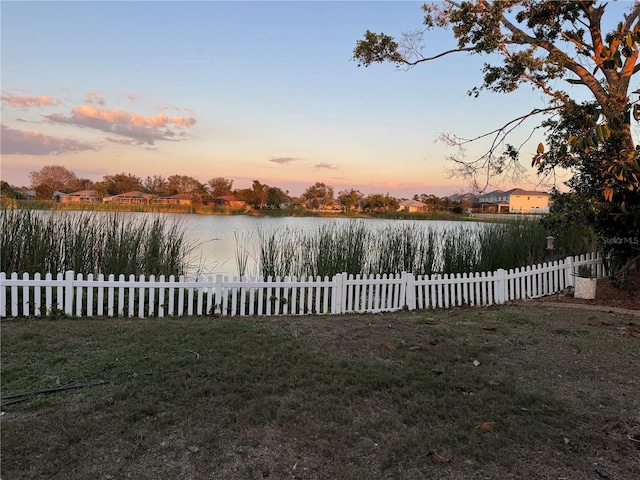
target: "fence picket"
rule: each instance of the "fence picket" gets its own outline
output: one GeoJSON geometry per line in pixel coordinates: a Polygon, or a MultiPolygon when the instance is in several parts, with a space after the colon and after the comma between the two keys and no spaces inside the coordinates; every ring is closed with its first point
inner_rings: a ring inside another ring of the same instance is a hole
{"type": "Polygon", "coordinates": [[[200,288],[197,288],[196,311],[196,315],[198,316],[202,316],[203,314],[204,302],[204,290],[202,287],[198,287],[200,288]]]}
{"type": "Polygon", "coordinates": [[[41,312],[41,287],[39,282],[41,279],[40,273],[34,273],[34,280],[39,283],[35,283],[34,292],[34,302],[33,300],[34,308],[34,316],[40,316],[41,312]]]}
{"type": "MultiPolygon", "coordinates": [[[[26,283],[25,284],[22,289],[22,311],[24,316],[29,316],[29,288],[26,283]]],[[[29,281],[29,274],[24,272],[23,276],[23,280],[29,281]]]]}
{"type": "MultiPolygon", "coordinates": [[[[155,307],[156,297],[155,299],[156,288],[149,288],[148,293],[148,306],[147,313],[148,317],[153,317],[155,313],[155,307]]],[[[149,275],[149,284],[152,285],[156,282],[155,275],[149,275]]]]}
{"type": "Polygon", "coordinates": [[[96,307],[97,305],[96,313],[99,317],[104,315],[104,286],[102,285],[104,282],[104,274],[99,274],[97,279],[99,284],[97,288],[97,302],[96,307]]]}
{"type": "Polygon", "coordinates": [[[302,284],[304,276],[299,277],[293,276],[290,279],[292,284],[292,288],[290,290],[290,298],[291,296],[289,312],[293,315],[302,314],[301,312],[303,300],[302,299],[302,291],[303,289],[302,284]]]}
{"type": "Polygon", "coordinates": [[[230,289],[231,297],[230,314],[231,316],[235,316],[237,312],[237,300],[238,288],[236,287],[231,287],[230,289]]]}
{"type": "MultiPolygon", "coordinates": [[[[75,290],[76,293],[75,298],[75,316],[82,316],[82,302],[83,288],[82,284],[83,278],[83,274],[78,272],[76,279],[79,284],[75,290]]],[[[70,290],[73,292],[73,289],[70,290]]]]}
{"type": "Polygon", "coordinates": [[[0,288],[0,317],[6,317],[6,300],[7,302],[6,295],[6,290],[4,286],[6,282],[6,272],[0,272],[0,284],[2,284],[2,288],[0,288]]]}
{"type": "Polygon", "coordinates": [[[310,276],[310,282],[312,283],[308,289],[307,296],[307,313],[312,314],[316,313],[315,309],[314,300],[314,292],[316,295],[316,306],[317,304],[317,292],[315,291],[314,284],[313,286],[314,278],[310,276]]]}
{"type": "MultiPolygon", "coordinates": [[[[115,299],[114,291],[114,287],[109,285],[107,293],[108,297],[107,314],[110,318],[114,316],[114,297],[115,299]]],[[[110,274],[108,278],[109,282],[113,282],[115,278],[113,274],[110,274]]]]}
{"type": "Polygon", "coordinates": [[[249,306],[248,315],[250,316],[254,315],[255,311],[255,295],[256,289],[254,288],[250,288],[249,291],[249,306]]]}
{"type": "Polygon", "coordinates": [[[574,270],[583,265],[591,265],[598,276],[606,273],[600,254],[588,254],[514,269],[489,272],[421,275],[416,277],[410,273],[358,275],[342,273],[331,278],[327,277],[242,278],[233,277],[232,281],[221,275],[192,278],[169,276],[130,277],[109,275],[106,281],[104,275],[83,274],[70,271],[53,275],[49,273],[43,279],[40,273],[23,275],[0,273],[0,316],[39,316],[51,314],[55,306],[69,315],[104,316],[116,316],[161,317],[168,315],[273,315],[392,311],[404,308],[415,309],[447,308],[464,305],[474,306],[500,304],[512,300],[552,294],[573,285],[574,270]]]}

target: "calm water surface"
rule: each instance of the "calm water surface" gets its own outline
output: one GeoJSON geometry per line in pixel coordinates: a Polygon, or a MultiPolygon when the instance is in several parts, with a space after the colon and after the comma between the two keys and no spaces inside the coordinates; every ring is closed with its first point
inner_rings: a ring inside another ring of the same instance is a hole
{"type": "MultiPolygon", "coordinates": [[[[422,220],[393,220],[304,217],[260,217],[245,215],[234,216],[157,213],[123,212],[119,214],[132,220],[151,220],[159,215],[165,217],[169,225],[176,221],[185,233],[185,238],[191,249],[189,262],[192,266],[189,273],[201,273],[206,275],[218,273],[231,276],[238,275],[237,258],[237,249],[245,250],[249,253],[247,274],[254,272],[259,249],[260,232],[268,233],[282,229],[308,230],[315,231],[324,224],[337,223],[361,222],[371,229],[382,228],[388,225],[409,224],[422,225],[426,228],[437,229],[446,229],[463,226],[465,230],[476,230],[486,224],[478,222],[465,222],[422,220]]],[[[101,212],[93,212],[92,214],[101,214],[101,212]]]]}
{"type": "MultiPolygon", "coordinates": [[[[194,246],[191,264],[196,265],[203,274],[219,273],[232,276],[238,274],[236,248],[246,249],[249,254],[249,267],[247,271],[251,272],[257,256],[260,233],[289,228],[316,231],[322,224],[335,223],[361,222],[371,228],[382,228],[387,225],[405,223],[423,225],[427,228],[441,228],[445,229],[463,225],[471,230],[479,228],[484,223],[470,222],[386,220],[307,217],[258,217],[241,215],[237,216],[220,216],[177,214],[165,214],[170,222],[177,221],[184,227],[186,240],[194,246]]],[[[136,215],[158,215],[154,214],[142,213],[136,215]]]]}

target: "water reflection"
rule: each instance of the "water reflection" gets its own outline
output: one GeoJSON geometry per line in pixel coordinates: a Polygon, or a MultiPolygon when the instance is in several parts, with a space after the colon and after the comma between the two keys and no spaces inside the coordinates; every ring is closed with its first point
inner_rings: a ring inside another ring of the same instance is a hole
{"type": "MultiPolygon", "coordinates": [[[[324,224],[333,223],[363,222],[367,228],[382,229],[390,224],[414,224],[433,229],[446,229],[461,225],[461,222],[443,221],[420,221],[303,217],[264,217],[242,216],[211,216],[176,214],[170,220],[175,220],[185,227],[185,237],[194,247],[191,264],[205,274],[219,273],[232,276],[238,274],[237,257],[237,248],[246,250],[248,263],[247,272],[253,272],[257,261],[261,232],[265,233],[280,229],[289,229],[317,231],[324,224]]],[[[464,222],[465,228],[474,229],[483,224],[474,222],[464,222]]]]}

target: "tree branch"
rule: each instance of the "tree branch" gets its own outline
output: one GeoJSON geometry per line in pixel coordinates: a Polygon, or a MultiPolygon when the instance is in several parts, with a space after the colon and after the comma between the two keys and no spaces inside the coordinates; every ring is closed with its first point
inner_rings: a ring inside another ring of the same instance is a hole
{"type": "MultiPolygon", "coordinates": [[[[542,109],[535,109],[528,113],[515,118],[498,128],[480,135],[473,138],[464,138],[444,133],[440,135],[439,140],[451,146],[456,146],[459,150],[457,154],[448,156],[448,159],[456,165],[447,170],[450,177],[459,176],[472,181],[475,190],[481,191],[487,188],[491,177],[495,175],[495,170],[500,170],[499,174],[505,174],[511,171],[511,177],[516,180],[524,176],[525,170],[515,157],[505,166],[500,164],[505,158],[496,156],[496,151],[505,141],[507,137],[527,119],[538,114],[555,111],[560,107],[549,107],[542,109]],[[471,161],[464,159],[464,145],[475,142],[488,137],[493,137],[491,144],[486,152],[481,156],[471,161]],[[478,177],[481,173],[485,178],[483,188],[478,185],[478,177]]],[[[517,151],[530,139],[531,135],[520,146],[517,151]]]]}
{"type": "Polygon", "coordinates": [[[431,61],[453,53],[465,52],[469,52],[475,50],[472,48],[460,48],[456,49],[453,49],[443,52],[431,57],[423,57],[419,59],[414,61],[410,61],[405,58],[401,56],[396,59],[397,62],[405,64],[409,66],[414,66],[420,63],[431,61]]]}
{"type": "Polygon", "coordinates": [[[632,25],[634,21],[638,20],[640,17],[640,1],[636,0],[633,8],[627,17],[623,28],[626,32],[627,31],[631,30],[632,25]]]}
{"type": "Polygon", "coordinates": [[[588,48],[590,46],[583,42],[576,39],[568,35],[564,31],[560,33],[563,39],[564,38],[567,42],[572,43],[577,47],[580,49],[584,50],[588,48]]]}

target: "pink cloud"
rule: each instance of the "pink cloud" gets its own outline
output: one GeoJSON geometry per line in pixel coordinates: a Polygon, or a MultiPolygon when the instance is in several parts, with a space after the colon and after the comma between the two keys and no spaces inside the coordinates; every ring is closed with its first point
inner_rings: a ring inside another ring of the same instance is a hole
{"type": "Polygon", "coordinates": [[[175,129],[182,129],[192,127],[196,122],[196,118],[176,117],[169,117],[163,113],[152,116],[147,116],[122,110],[104,109],[98,108],[92,105],[84,105],[73,109],[71,115],[55,114],[45,117],[49,122],[66,124],[90,128],[125,137],[134,139],[138,145],[153,145],[155,141],[168,140],[181,140],[187,137],[184,132],[176,132],[175,129]]]}
{"type": "Polygon", "coordinates": [[[135,144],[135,140],[129,138],[113,137],[106,137],[106,140],[110,142],[120,144],[127,145],[131,145],[135,144]]]}
{"type": "Polygon", "coordinates": [[[1,95],[0,98],[2,102],[12,107],[19,108],[38,107],[56,105],[60,103],[59,100],[49,96],[23,96],[5,95],[1,95]]]}
{"type": "Polygon", "coordinates": [[[293,162],[300,161],[301,159],[300,158],[292,157],[275,157],[277,158],[273,158],[269,159],[269,161],[274,163],[281,164],[287,164],[293,162]]]}
{"type": "Polygon", "coordinates": [[[99,92],[95,91],[91,91],[86,94],[86,102],[92,104],[105,105],[105,102],[99,92]]]}
{"type": "Polygon", "coordinates": [[[126,97],[132,102],[138,98],[140,94],[136,92],[131,92],[126,95],[126,97]]]}
{"type": "Polygon", "coordinates": [[[90,150],[98,149],[93,145],[68,138],[58,138],[50,136],[34,131],[25,131],[12,129],[2,124],[1,131],[0,153],[5,154],[47,155],[90,150]]]}
{"type": "Polygon", "coordinates": [[[316,168],[329,169],[338,169],[338,167],[332,164],[324,163],[320,163],[313,166],[316,168]]]}
{"type": "Polygon", "coordinates": [[[188,128],[192,126],[197,122],[194,118],[178,117],[170,117],[168,122],[179,128],[188,128]]]}

